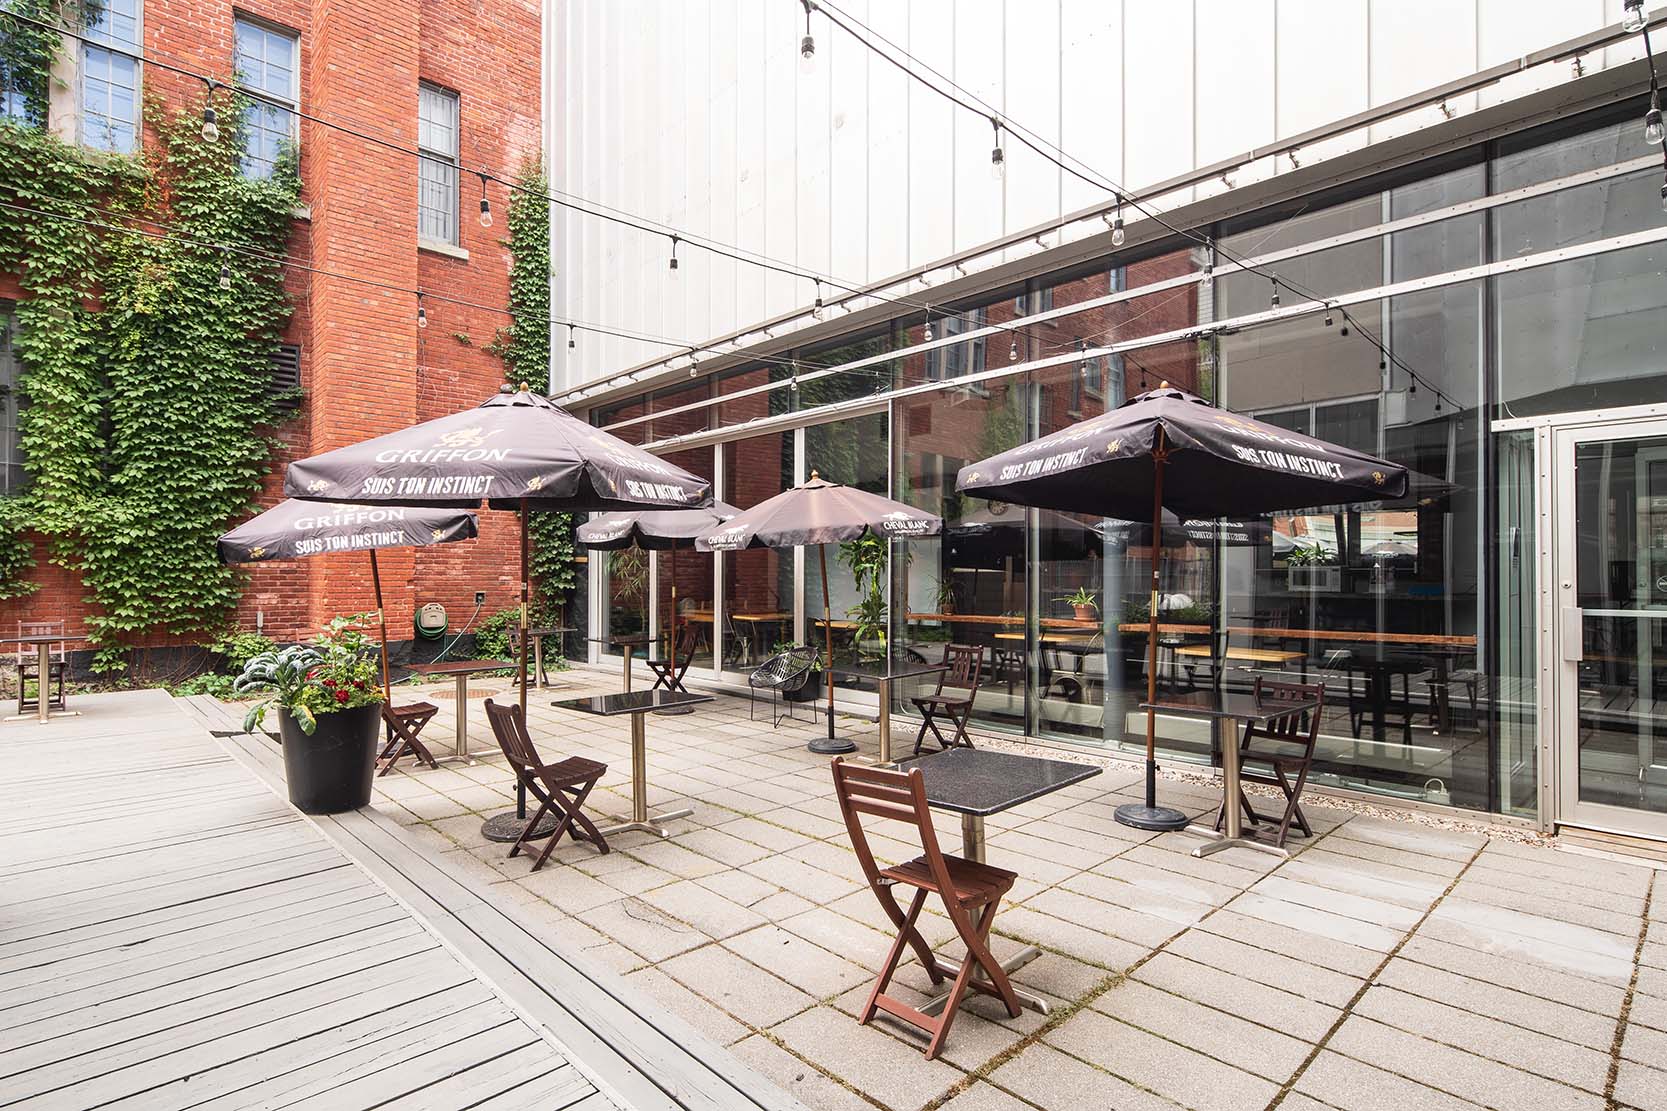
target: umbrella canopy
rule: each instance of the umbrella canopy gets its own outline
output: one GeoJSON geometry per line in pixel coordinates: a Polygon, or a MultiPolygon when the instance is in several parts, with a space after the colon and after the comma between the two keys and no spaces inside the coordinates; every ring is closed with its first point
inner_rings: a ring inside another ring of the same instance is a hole
{"type": "Polygon", "coordinates": [[[943,529],[942,517],[850,486],[827,482],[813,472],[810,480],[736,514],[717,529],[696,537],[696,549],[710,551],[789,547],[842,542],[857,539],[870,530],[883,539],[907,539],[936,535],[943,529]]]}
{"type": "Polygon", "coordinates": [[[326,503],[288,499],[221,536],[217,545],[219,556],[227,564],[297,558],[335,552],[369,552],[381,642],[381,662],[384,702],[391,704],[388,664],[388,639],[376,550],[385,548],[426,546],[475,538],[478,530],[475,514],[454,509],[326,503]]]}
{"type": "Polygon", "coordinates": [[[1243,516],[1331,503],[1393,499],[1405,496],[1408,480],[1406,467],[1216,408],[1194,394],[1162,386],[1104,414],[960,469],[957,491],[1028,505],[1130,520],[1151,520],[1158,453],[1165,454],[1162,505],[1184,518],[1208,518],[1230,513],[1243,516]]]}
{"type": "Polygon", "coordinates": [[[492,508],[575,511],[626,508],[688,508],[710,504],[710,483],[572,416],[549,400],[525,390],[496,394],[477,407],[289,464],[284,491],[292,497],[360,503],[474,507],[484,502],[492,508]]]}
{"type": "Polygon", "coordinates": [[[635,547],[650,550],[665,550],[694,547],[697,536],[717,529],[741,511],[721,501],[714,501],[710,507],[699,509],[607,513],[582,525],[576,530],[576,541],[584,547],[600,550],[617,550],[635,547]]]}
{"type": "MultiPolygon", "coordinates": [[[[1323,504],[1397,499],[1408,492],[1408,469],[1360,452],[1217,409],[1202,398],[1164,384],[1111,411],[961,469],[956,483],[959,492],[1039,507],[1089,513],[1124,520],[1150,520],[1151,535],[1162,537],[1166,508],[1183,519],[1268,513],[1323,504]]],[[[1124,824],[1151,830],[1180,829],[1188,821],[1181,811],[1156,806],[1155,709],[1147,709],[1146,803],[1119,806],[1115,817],[1124,824]]],[[[1159,618],[1159,559],[1153,558],[1147,662],[1147,706],[1155,704],[1159,618]]]]}
{"type": "Polygon", "coordinates": [[[907,539],[937,535],[943,528],[942,518],[911,506],[849,486],[826,482],[814,470],[810,480],[736,514],[717,530],[696,537],[696,548],[705,552],[817,545],[824,602],[828,743],[811,742],[812,752],[851,752],[855,745],[835,742],[833,729],[834,695],[832,664],[832,623],[829,605],[825,544],[856,540],[871,531],[882,539],[907,539]]]}
{"type": "Polygon", "coordinates": [[[218,539],[219,556],[226,564],[299,558],[336,552],[355,552],[397,547],[417,547],[475,538],[478,530],[475,514],[463,510],[399,506],[373,506],[288,499],[233,529],[218,539]]]}

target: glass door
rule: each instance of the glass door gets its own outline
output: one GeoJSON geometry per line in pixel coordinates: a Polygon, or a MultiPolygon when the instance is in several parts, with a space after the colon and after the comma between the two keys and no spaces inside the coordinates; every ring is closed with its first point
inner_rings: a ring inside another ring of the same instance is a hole
{"type": "Polygon", "coordinates": [[[1559,815],[1562,822],[1667,839],[1667,559],[1667,420],[1588,429],[1568,429],[1556,434],[1558,539],[1555,611],[1560,678],[1558,686],[1559,815]]]}

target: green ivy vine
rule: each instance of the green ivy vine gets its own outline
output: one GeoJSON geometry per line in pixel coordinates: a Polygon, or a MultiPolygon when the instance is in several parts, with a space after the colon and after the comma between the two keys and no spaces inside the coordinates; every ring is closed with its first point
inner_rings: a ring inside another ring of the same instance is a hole
{"type": "MultiPolygon", "coordinates": [[[[529,161],[517,178],[518,189],[512,193],[508,215],[509,246],[512,260],[509,278],[510,325],[500,329],[488,349],[504,360],[507,380],[542,394],[547,392],[550,360],[549,291],[551,248],[547,179],[538,161],[529,161]]],[[[529,518],[529,572],[535,590],[535,624],[555,623],[578,582],[573,515],[560,512],[533,512],[529,518]]]]}
{"type": "MultiPolygon", "coordinates": [[[[118,156],[84,150],[19,120],[0,120],[0,267],[18,274],[25,296],[17,308],[21,444],[31,485],[0,520],[23,521],[48,538],[51,559],[78,573],[96,608],[87,625],[98,671],[123,668],[128,646],[149,633],[214,634],[224,629],[241,593],[243,576],[217,561],[214,541],[234,516],[250,508],[271,454],[270,426],[279,418],[270,389],[270,355],[291,312],[278,264],[261,258],[285,254],[299,188],[292,158],[268,180],[251,180],[239,168],[240,126],[226,127],[216,144],[201,139],[201,103],[169,111],[150,100],[145,115],[156,141],[136,156],[118,156]]],[[[221,119],[242,120],[241,106],[222,91],[221,119]]]]}

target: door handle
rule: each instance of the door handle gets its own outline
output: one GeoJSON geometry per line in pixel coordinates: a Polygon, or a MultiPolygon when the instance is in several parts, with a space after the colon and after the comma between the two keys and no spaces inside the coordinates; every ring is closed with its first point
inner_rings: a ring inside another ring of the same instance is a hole
{"type": "Polygon", "coordinates": [[[1563,607],[1561,611],[1562,616],[1561,641],[1562,659],[1566,662],[1581,662],[1584,658],[1583,631],[1583,613],[1581,607],[1563,607]]]}

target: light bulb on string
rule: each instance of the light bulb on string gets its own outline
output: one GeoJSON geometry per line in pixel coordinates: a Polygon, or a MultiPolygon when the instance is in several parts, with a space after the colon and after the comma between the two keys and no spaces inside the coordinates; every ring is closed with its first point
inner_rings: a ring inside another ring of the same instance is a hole
{"type": "Polygon", "coordinates": [[[576,349],[575,329],[573,324],[569,324],[569,338],[567,346],[570,351],[576,349]]]}
{"type": "Polygon", "coordinates": [[[995,134],[995,140],[991,152],[990,173],[993,180],[1001,181],[1004,175],[1005,165],[1005,156],[1001,141],[1001,125],[999,119],[992,116],[991,121],[995,134]]]}
{"type": "Polygon", "coordinates": [[[803,4],[805,12],[806,24],[805,32],[800,45],[800,72],[807,75],[815,71],[815,43],[811,31],[810,20],[813,4],[808,0],[804,0],[803,4]]]}
{"type": "Polygon", "coordinates": [[[1625,0],[1621,20],[1621,29],[1628,33],[1635,33],[1643,29],[1645,22],[1643,7],[1643,0],[1625,0]]]}
{"type": "Polygon", "coordinates": [[[811,313],[812,317],[817,320],[822,320],[825,316],[825,310],[820,281],[819,279],[814,279],[815,287],[815,298],[811,313]]]}
{"type": "Polygon", "coordinates": [[[933,341],[934,337],[930,314],[930,310],[928,305],[926,312],[924,331],[924,341],[929,342],[933,341]]]}
{"type": "Polygon", "coordinates": [[[487,181],[486,176],[483,172],[480,176],[481,186],[481,195],[479,205],[479,222],[482,228],[490,228],[493,224],[493,218],[487,193],[487,181]]]}
{"type": "Polygon", "coordinates": [[[1123,245],[1126,239],[1122,209],[1122,196],[1118,194],[1116,200],[1115,214],[1112,226],[1111,242],[1114,247],[1119,247],[1123,245]]]}
{"type": "Polygon", "coordinates": [[[223,257],[218,279],[219,288],[223,290],[230,290],[232,285],[232,280],[228,262],[223,257]]]}
{"type": "Polygon", "coordinates": [[[1019,356],[1019,349],[1015,338],[1010,340],[1009,359],[1010,362],[1018,361],[1019,356]]]}
{"type": "Polygon", "coordinates": [[[668,264],[668,268],[671,277],[675,279],[678,275],[679,265],[679,261],[677,255],[677,247],[681,237],[675,234],[670,235],[671,249],[668,264]]]}
{"type": "Polygon", "coordinates": [[[1279,288],[1277,277],[1271,278],[1272,292],[1270,302],[1270,308],[1276,309],[1280,307],[1281,302],[1279,288]]]}
{"type": "Polygon", "coordinates": [[[205,104],[201,132],[202,141],[213,144],[218,142],[220,135],[220,130],[217,124],[217,114],[215,109],[210,105],[205,104]]]}
{"type": "Polygon", "coordinates": [[[1409,397],[1415,397],[1417,394],[1418,380],[1416,376],[1411,376],[1410,378],[1408,391],[1409,397]]]}
{"type": "Polygon", "coordinates": [[[1667,182],[1664,182],[1661,188],[1660,192],[1663,210],[1667,212],[1667,182]]]}
{"type": "Polygon", "coordinates": [[[1334,326],[1334,320],[1332,312],[1328,306],[1325,312],[1324,321],[1325,327],[1329,328],[1334,326]]]}
{"type": "Polygon", "coordinates": [[[1659,102],[1658,94],[1652,90],[1649,107],[1644,118],[1644,140],[1651,145],[1660,145],[1667,133],[1663,125],[1663,117],[1659,102]]]}
{"type": "Polygon", "coordinates": [[[428,326],[428,322],[422,296],[419,292],[417,296],[417,311],[416,324],[419,329],[426,329],[428,326]]]}

